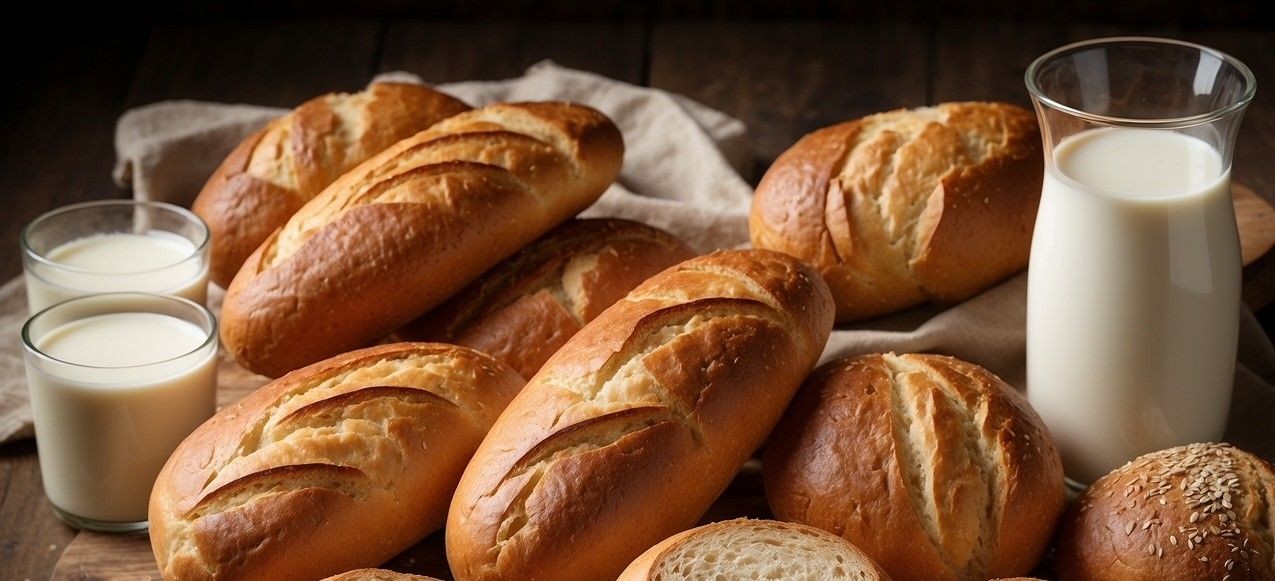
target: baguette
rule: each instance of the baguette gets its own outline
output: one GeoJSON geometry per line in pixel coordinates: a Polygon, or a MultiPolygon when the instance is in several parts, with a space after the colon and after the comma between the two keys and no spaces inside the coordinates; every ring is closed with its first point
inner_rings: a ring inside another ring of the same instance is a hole
{"type": "Polygon", "coordinates": [[[617,581],[696,581],[706,579],[717,581],[738,581],[768,579],[782,579],[788,581],[828,581],[840,579],[859,581],[889,581],[889,577],[873,560],[848,541],[831,533],[805,525],[768,520],[750,520],[741,518],[702,526],[674,535],[648,550],[624,570],[617,581]]]}
{"type": "Polygon", "coordinates": [[[962,301],[1026,266],[1043,176],[1042,139],[1033,113],[1002,103],[947,103],[932,107],[887,112],[824,128],[807,135],[782,154],[769,169],[756,190],[748,227],[753,246],[786,252],[813,264],[824,276],[836,299],[838,323],[881,315],[929,301],[949,302],[962,301]]]}
{"type": "Polygon", "coordinates": [[[624,148],[619,131],[603,114],[585,106],[563,103],[497,104],[455,116],[384,151],[337,180],[303,208],[251,255],[228,289],[222,312],[222,341],[244,368],[274,377],[301,366],[379,340],[454,294],[490,267],[594,202],[617,176],[624,148]]]}
{"type": "Polygon", "coordinates": [[[524,383],[512,369],[486,355],[466,348],[441,344],[403,343],[375,347],[342,355],[289,374],[217,413],[179,445],[156,479],[149,505],[150,539],[159,568],[166,579],[233,579],[312,580],[356,568],[378,565],[442,526],[452,491],[466,463],[491,424],[524,383]]]}
{"type": "Polygon", "coordinates": [[[306,202],[351,168],[398,141],[423,130],[445,118],[470,109],[468,105],[452,97],[423,86],[392,83],[376,83],[356,94],[329,94],[314,98],[246,138],[234,149],[207,181],[191,209],[207,223],[211,234],[210,278],[225,289],[249,255],[306,202]]]}
{"type": "Polygon", "coordinates": [[[809,266],[783,254],[752,250],[720,252],[688,260],[649,279],[582,329],[553,356],[501,416],[467,468],[454,497],[447,524],[447,554],[453,573],[461,580],[514,579],[614,579],[630,561],[654,544],[695,524],[775,424],[794,391],[820,355],[832,327],[833,303],[825,284],[809,266]]]}
{"type": "Polygon", "coordinates": [[[546,360],[584,325],[649,277],[696,254],[683,243],[662,230],[631,221],[615,219],[570,220],[495,267],[444,304],[400,330],[396,335],[402,340],[447,342],[467,346],[490,354],[508,364],[525,377],[532,377],[546,360]]]}

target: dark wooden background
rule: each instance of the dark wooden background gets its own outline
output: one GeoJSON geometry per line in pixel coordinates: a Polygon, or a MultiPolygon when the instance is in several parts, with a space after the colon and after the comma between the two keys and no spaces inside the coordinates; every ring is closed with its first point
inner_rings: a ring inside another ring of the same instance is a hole
{"type": "MultiPolygon", "coordinates": [[[[127,108],[166,99],[197,99],[290,107],[323,92],[357,90],[380,71],[407,70],[433,82],[511,77],[543,58],[623,80],[685,94],[743,119],[750,127],[756,164],[753,181],[779,152],[813,128],[878,111],[950,100],[989,99],[1028,104],[1021,76],[1032,57],[1068,41],[1115,34],[1156,34],[1194,40],[1229,52],[1251,65],[1259,81],[1258,96],[1245,121],[1233,176],[1269,199],[1275,189],[1275,90],[1261,83],[1275,82],[1275,2],[1114,2],[1109,0],[888,2],[622,2],[611,0],[577,3],[495,0],[481,3],[373,1],[354,7],[338,1],[147,3],[10,2],[0,27],[4,83],[0,110],[0,280],[20,274],[18,235],[22,225],[50,208],[88,199],[128,196],[111,183],[114,120],[127,108]]],[[[44,579],[75,532],[54,519],[42,494],[33,442],[0,445],[0,579],[44,579]]],[[[1245,297],[1269,331],[1275,319],[1275,257],[1269,256],[1246,271],[1245,297]]]]}

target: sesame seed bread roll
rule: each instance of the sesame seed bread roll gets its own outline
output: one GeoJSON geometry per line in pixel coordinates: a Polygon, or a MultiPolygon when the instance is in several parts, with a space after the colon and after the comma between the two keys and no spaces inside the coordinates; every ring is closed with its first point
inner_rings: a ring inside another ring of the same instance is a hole
{"type": "Polygon", "coordinates": [[[709,524],[677,534],[646,551],[621,574],[618,581],[695,581],[707,579],[722,581],[777,579],[792,581],[885,581],[890,578],[870,558],[851,543],[833,534],[805,525],[768,520],[737,519],[709,524]]]}
{"type": "Polygon", "coordinates": [[[815,266],[826,279],[836,301],[838,323],[889,313],[928,301],[955,302],[972,296],[1026,266],[1043,177],[1042,145],[1035,114],[1010,104],[971,102],[886,112],[817,130],[798,141],[775,161],[757,187],[748,225],[753,246],[789,253],[815,266]]]}
{"type": "Polygon", "coordinates": [[[1059,534],[1056,568],[1062,580],[1089,580],[1164,581],[1208,579],[1231,581],[1275,579],[1275,551],[1271,545],[1275,535],[1275,469],[1262,459],[1224,443],[1198,443],[1145,454],[1106,475],[1089,487],[1070,511],[1059,534]]]}
{"type": "Polygon", "coordinates": [[[670,234],[645,224],[619,219],[569,220],[491,269],[448,301],[396,332],[397,339],[417,341],[435,341],[462,345],[486,352],[510,365],[524,377],[531,378],[554,352],[591,320],[646,279],[675,264],[695,256],[695,252],[670,234]]]}
{"type": "Polygon", "coordinates": [[[761,250],[735,250],[693,258],[652,277],[594,319],[554,354],[500,417],[465,472],[451,505],[446,531],[448,563],[461,581],[514,579],[567,581],[612,580],[638,555],[669,536],[694,526],[764,439],[823,350],[832,325],[833,307],[826,285],[809,266],[785,254],[761,250]]]}
{"type": "Polygon", "coordinates": [[[313,98],[244,139],[211,175],[192,206],[192,211],[206,222],[211,233],[210,278],[225,289],[250,254],[303,205],[347,171],[400,140],[424,130],[443,119],[470,109],[468,105],[444,93],[419,85],[392,83],[374,83],[364,91],[351,94],[332,93],[313,98]]]}
{"type": "Polygon", "coordinates": [[[841,535],[869,555],[895,580],[979,580],[1028,574],[1042,559],[1064,505],[1064,483],[1060,456],[1045,426],[1023,396],[983,368],[947,356],[887,353],[837,359],[824,364],[810,376],[771,437],[764,454],[763,479],[767,501],[778,519],[807,524],[841,535]]]}

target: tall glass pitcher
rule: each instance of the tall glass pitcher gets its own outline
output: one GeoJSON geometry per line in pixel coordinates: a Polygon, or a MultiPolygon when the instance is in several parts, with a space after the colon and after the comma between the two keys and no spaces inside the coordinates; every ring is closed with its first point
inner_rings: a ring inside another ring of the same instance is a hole
{"type": "Polygon", "coordinates": [[[1041,123],[1047,169],[1032,246],[1028,297],[1028,397],[1049,427],[1062,452],[1065,470],[1073,485],[1085,485],[1142,453],[1191,442],[1219,440],[1224,433],[1232,388],[1240,303],[1241,261],[1236,223],[1229,190],[1231,164],[1239,122],[1256,89],[1253,75],[1243,63],[1216,50],[1180,41],[1146,38],[1109,38],[1067,45],[1039,57],[1027,70],[1026,81],[1041,123]]]}

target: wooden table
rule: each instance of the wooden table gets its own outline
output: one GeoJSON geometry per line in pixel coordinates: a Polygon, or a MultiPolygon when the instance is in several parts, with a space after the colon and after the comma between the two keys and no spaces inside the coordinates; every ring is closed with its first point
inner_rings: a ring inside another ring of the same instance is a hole
{"type": "MultiPolygon", "coordinates": [[[[433,82],[511,77],[543,58],[627,81],[682,93],[743,119],[751,129],[756,180],[770,160],[804,133],[827,124],[881,110],[952,100],[1001,100],[1028,104],[1021,76],[1032,57],[1070,40],[1124,33],[1171,35],[1208,44],[1233,54],[1252,67],[1261,84],[1275,81],[1275,33],[1265,29],[1126,29],[1112,26],[985,22],[814,23],[810,22],[670,23],[448,23],[394,20],[301,21],[99,26],[90,23],[30,24],[29,37],[45,41],[4,51],[8,81],[0,127],[0,272],[4,280],[21,273],[17,240],[21,226],[48,209],[82,200],[128,196],[110,182],[114,119],[127,108],[160,100],[179,98],[289,106],[326,91],[359,89],[378,71],[407,70],[433,82]]],[[[44,498],[33,441],[0,445],[0,579],[45,579],[75,531],[56,521],[44,498]]],[[[1245,119],[1233,176],[1267,197],[1275,191],[1275,90],[1261,89],[1245,119]]],[[[1244,297],[1270,331],[1275,312],[1275,256],[1274,252],[1245,271],[1244,297]]]]}

